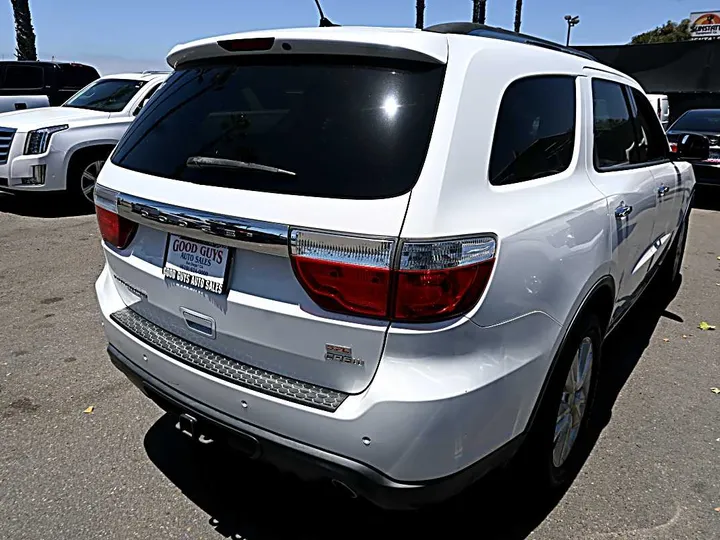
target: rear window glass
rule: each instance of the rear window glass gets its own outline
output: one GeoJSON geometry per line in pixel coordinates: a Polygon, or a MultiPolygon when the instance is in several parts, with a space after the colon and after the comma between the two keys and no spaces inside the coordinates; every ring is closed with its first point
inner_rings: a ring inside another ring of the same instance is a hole
{"type": "Polygon", "coordinates": [[[36,66],[7,66],[2,87],[6,89],[39,89],[44,87],[44,71],[42,67],[36,66]]]}
{"type": "Polygon", "coordinates": [[[322,197],[371,199],[395,196],[413,189],[423,165],[434,123],[444,72],[443,66],[425,64],[316,58],[270,59],[266,57],[192,66],[177,70],[143,110],[119,144],[112,160],[116,165],[152,175],[201,184],[248,190],[322,197]]]}

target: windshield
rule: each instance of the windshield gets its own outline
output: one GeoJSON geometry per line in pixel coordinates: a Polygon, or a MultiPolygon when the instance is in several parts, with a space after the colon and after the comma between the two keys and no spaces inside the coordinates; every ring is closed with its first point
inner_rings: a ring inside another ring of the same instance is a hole
{"type": "Polygon", "coordinates": [[[413,188],[423,166],[432,131],[444,74],[444,66],[374,59],[345,59],[334,57],[295,57],[291,64],[288,60],[256,57],[181,68],[175,72],[123,137],[112,160],[116,165],[152,175],[190,182],[239,189],[323,197],[372,199],[399,195],[413,188]]]}
{"type": "Polygon", "coordinates": [[[674,131],[680,130],[687,131],[704,131],[720,133],[720,110],[699,110],[695,111],[690,111],[681,116],[670,129],[674,131]]]}
{"type": "Polygon", "coordinates": [[[146,81],[115,79],[105,79],[95,83],[76,94],[62,106],[94,110],[105,112],[121,112],[129,102],[146,83],[146,81]]]}

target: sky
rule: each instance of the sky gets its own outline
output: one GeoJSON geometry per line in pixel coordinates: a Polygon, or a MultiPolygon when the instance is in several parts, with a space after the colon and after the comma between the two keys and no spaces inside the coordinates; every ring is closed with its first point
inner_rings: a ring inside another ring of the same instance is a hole
{"type": "MultiPolygon", "coordinates": [[[[199,38],[257,29],[318,26],[318,16],[313,0],[30,0],[33,20],[37,36],[38,54],[41,59],[71,60],[93,64],[105,75],[121,71],[166,68],[165,55],[176,44],[199,38]]],[[[720,9],[720,1],[699,0],[524,0],[522,32],[561,42],[565,41],[567,27],[563,17],[567,14],[580,15],[580,24],[573,29],[572,44],[626,44],[633,35],[653,28],[669,20],[682,20],[692,12],[710,8],[720,9]]],[[[415,26],[415,0],[321,0],[326,16],[342,25],[415,26]]],[[[426,0],[426,25],[444,22],[471,20],[472,0],[426,0]]],[[[14,50],[14,25],[10,0],[0,0],[0,57],[11,60],[14,50]]],[[[488,0],[487,24],[512,29],[515,0],[488,0]]]]}

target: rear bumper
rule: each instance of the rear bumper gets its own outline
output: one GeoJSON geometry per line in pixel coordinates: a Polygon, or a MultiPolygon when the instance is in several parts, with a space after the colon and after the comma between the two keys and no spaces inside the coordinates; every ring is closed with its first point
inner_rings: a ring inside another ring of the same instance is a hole
{"type": "MultiPolygon", "coordinates": [[[[388,335],[383,356],[370,386],[361,393],[347,395],[337,408],[320,409],[271,391],[272,382],[262,389],[238,379],[232,367],[205,355],[199,365],[170,347],[152,346],[153,340],[135,329],[118,324],[117,314],[128,308],[107,265],[96,284],[106,334],[117,365],[144,388],[151,388],[167,402],[178,403],[182,410],[192,411],[215,424],[287,447],[303,455],[308,454],[324,477],[339,480],[381,505],[389,506],[396,499],[432,502],[451,495],[509,457],[520,441],[548,369],[559,326],[546,315],[535,313],[492,327],[482,328],[469,321],[440,333],[399,331],[388,335]],[[385,496],[374,491],[388,489],[408,494],[385,496]]],[[[266,458],[281,468],[292,460],[263,451],[266,458]]],[[[286,380],[281,386],[296,388],[286,380]]]]}
{"type": "Polygon", "coordinates": [[[294,473],[305,479],[324,479],[339,481],[358,495],[369,500],[381,508],[397,510],[414,508],[443,501],[457,494],[492,470],[508,462],[520,446],[524,437],[518,436],[471,467],[447,477],[426,482],[410,483],[398,482],[361,463],[270,432],[245,423],[225,413],[200,402],[154,377],[110,345],[108,351],[112,363],[147,396],[163,409],[172,414],[189,414],[197,420],[197,435],[202,434],[214,439],[238,440],[249,457],[270,463],[282,470],[294,473]]]}

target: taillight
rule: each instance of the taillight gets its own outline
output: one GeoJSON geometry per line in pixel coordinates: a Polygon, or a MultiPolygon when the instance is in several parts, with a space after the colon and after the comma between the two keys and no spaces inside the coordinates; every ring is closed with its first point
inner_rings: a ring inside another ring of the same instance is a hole
{"type": "Polygon", "coordinates": [[[312,300],[328,311],[408,322],[435,321],[451,318],[465,313],[477,304],[489,280],[494,262],[496,242],[490,237],[435,241],[403,242],[399,248],[399,258],[395,262],[396,242],[392,240],[359,238],[334,234],[300,230],[293,230],[291,234],[291,251],[293,266],[298,279],[312,300]]]}
{"type": "Polygon", "coordinates": [[[374,317],[385,317],[388,312],[388,303],[391,281],[390,264],[395,242],[387,240],[371,240],[299,230],[293,230],[291,234],[291,247],[293,264],[297,277],[309,295],[319,306],[328,311],[350,313],[374,317]]]}
{"type": "Polygon", "coordinates": [[[402,245],[393,318],[397,320],[417,321],[449,318],[468,311],[478,302],[490,277],[494,262],[495,250],[495,240],[487,237],[447,241],[414,243],[408,242],[402,245]]]}
{"type": "Polygon", "coordinates": [[[119,249],[123,249],[129,245],[137,229],[137,224],[119,215],[117,211],[117,193],[101,186],[96,185],[95,192],[95,202],[96,214],[101,235],[104,241],[119,249]]]}

